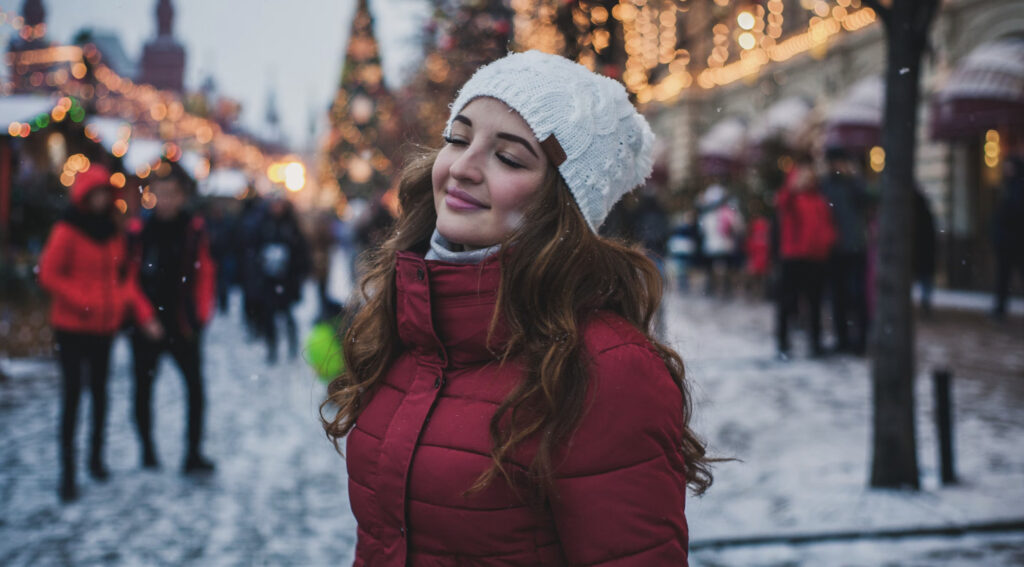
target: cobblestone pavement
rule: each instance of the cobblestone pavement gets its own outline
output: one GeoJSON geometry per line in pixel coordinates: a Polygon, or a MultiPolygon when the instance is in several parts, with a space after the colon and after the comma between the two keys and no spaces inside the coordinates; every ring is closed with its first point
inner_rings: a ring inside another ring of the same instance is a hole
{"type": "MultiPolygon", "coordinates": [[[[131,419],[130,352],[124,338],[115,342],[110,387],[107,459],[113,478],[101,485],[80,473],[80,500],[64,507],[58,503],[56,425],[60,387],[55,364],[19,362],[21,370],[0,384],[0,565],[351,565],[355,528],[347,500],[344,463],[326,440],[316,414],[324,390],[301,361],[289,361],[267,368],[264,347],[247,340],[236,311],[216,318],[206,336],[205,370],[208,401],[206,451],[217,463],[217,473],[203,480],[179,474],[184,447],[184,385],[170,361],[163,361],[155,394],[157,443],[163,469],[143,472],[131,419]]],[[[716,446],[735,453],[758,439],[758,420],[770,414],[742,415],[746,408],[723,401],[738,387],[790,412],[806,409],[792,388],[810,389],[831,408],[825,421],[862,428],[863,410],[850,410],[858,403],[822,384],[863,375],[864,360],[848,357],[784,364],[773,362],[769,306],[740,300],[731,302],[672,296],[667,314],[670,338],[679,346],[699,390],[702,429],[716,446]]],[[[919,326],[921,369],[942,363],[954,369],[958,407],[991,431],[1002,427],[1009,443],[1024,427],[1022,412],[998,410],[1024,405],[1024,321],[1018,318],[999,325],[975,314],[940,312],[919,326]]],[[[980,560],[960,564],[995,565],[1024,553],[1024,537],[1002,535],[994,539],[940,540],[930,548],[911,543],[887,542],[880,547],[865,543],[776,548],[772,550],[703,551],[694,555],[694,565],[829,565],[829,556],[854,557],[865,545],[891,556],[925,557],[919,562],[891,562],[887,565],[929,565],[928,556],[951,548],[980,560]]],[[[750,512],[751,506],[729,507],[730,494],[756,501],[758,487],[772,484],[773,462],[749,480],[743,473],[731,481],[727,471],[691,519],[695,535],[716,535],[744,522],[733,514],[750,512]]],[[[779,523],[762,529],[792,526],[800,501],[788,502],[777,494],[765,500],[761,520],[779,523]]],[[[1019,478],[1021,460],[1005,451],[975,456],[991,468],[1004,467],[1010,480],[1019,478]]],[[[86,396],[81,414],[79,448],[86,447],[89,404],[86,396]]],[[[298,309],[300,328],[306,330],[313,315],[312,301],[298,309]]],[[[859,484],[864,470],[846,471],[859,484]]],[[[796,427],[813,428],[818,422],[810,421],[796,427]]]]}
{"type": "MultiPolygon", "coordinates": [[[[35,372],[18,373],[0,386],[0,565],[337,565],[351,564],[356,526],[347,502],[345,466],[324,435],[317,418],[317,407],[325,392],[301,360],[265,367],[265,347],[247,340],[236,313],[216,317],[207,333],[204,365],[208,405],[205,451],[217,464],[216,473],[206,479],[187,477],[179,473],[184,451],[185,415],[183,380],[169,359],[162,363],[155,393],[155,437],[163,469],[155,472],[143,471],[131,421],[130,345],[123,338],[115,341],[110,381],[106,460],[113,476],[106,484],[96,484],[79,468],[79,500],[65,507],[58,503],[56,488],[58,480],[56,426],[60,385],[55,364],[37,363],[35,372]]],[[[79,461],[87,444],[89,403],[86,396],[80,416],[79,461]]],[[[298,309],[300,328],[308,328],[313,306],[309,302],[298,309]]]]}

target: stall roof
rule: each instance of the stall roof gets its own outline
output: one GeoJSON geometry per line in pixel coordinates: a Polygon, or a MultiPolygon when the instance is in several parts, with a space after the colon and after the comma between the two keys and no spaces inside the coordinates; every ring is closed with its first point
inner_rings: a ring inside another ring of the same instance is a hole
{"type": "Polygon", "coordinates": [[[127,151],[122,158],[122,162],[127,172],[134,172],[146,166],[153,166],[159,162],[163,154],[164,143],[156,139],[132,138],[129,142],[127,151]]]}
{"type": "Polygon", "coordinates": [[[235,197],[245,192],[249,185],[248,176],[242,171],[237,169],[223,168],[212,170],[207,178],[199,183],[199,193],[204,196],[209,197],[235,197]]]}
{"type": "Polygon", "coordinates": [[[116,118],[99,116],[90,116],[85,122],[87,128],[95,134],[99,142],[108,152],[112,150],[113,144],[120,139],[120,135],[119,131],[125,126],[131,126],[128,122],[124,120],[116,118]]]}
{"type": "Polygon", "coordinates": [[[758,120],[751,126],[749,136],[750,140],[755,143],[759,143],[776,136],[789,137],[800,128],[811,109],[811,104],[802,97],[788,97],[779,100],[772,104],[760,115],[758,120]]]}
{"type": "Polygon", "coordinates": [[[932,108],[932,132],[935,137],[948,139],[974,135],[991,128],[1024,128],[1024,39],[1007,38],[979,45],[959,63],[946,84],[934,96],[932,108]]]}
{"type": "Polygon", "coordinates": [[[882,119],[884,110],[885,86],[883,78],[879,75],[872,75],[862,79],[851,86],[846,95],[832,105],[827,112],[825,128],[825,147],[842,147],[852,149],[863,149],[880,144],[882,119]]]}
{"type": "Polygon", "coordinates": [[[0,131],[6,134],[8,125],[13,122],[26,122],[33,119],[41,114],[49,114],[57,103],[57,97],[39,95],[20,94],[0,97],[0,131]]]}
{"type": "Polygon", "coordinates": [[[742,156],[746,134],[746,125],[740,118],[732,117],[723,119],[713,125],[700,139],[698,145],[698,154],[703,157],[717,157],[735,160],[742,156]]]}

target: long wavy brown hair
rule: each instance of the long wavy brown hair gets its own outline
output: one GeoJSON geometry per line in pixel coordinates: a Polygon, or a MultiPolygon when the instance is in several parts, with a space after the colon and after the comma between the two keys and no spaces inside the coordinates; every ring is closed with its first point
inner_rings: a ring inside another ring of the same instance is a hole
{"type": "MultiPolygon", "coordinates": [[[[659,354],[683,396],[683,436],[681,450],[685,459],[687,484],[698,495],[712,485],[711,460],[705,456],[705,445],[689,427],[692,405],[681,356],[652,336],[652,321],[662,298],[662,281],[658,270],[643,252],[619,242],[600,237],[590,229],[556,168],[550,167],[537,197],[526,212],[522,225],[508,237],[499,252],[502,269],[496,309],[490,325],[492,334],[500,320],[508,335],[500,356],[503,361],[513,358],[523,364],[527,374],[497,409],[490,423],[492,465],[468,491],[479,491],[499,476],[515,487],[507,466],[516,447],[531,437],[540,441],[528,474],[540,496],[552,489],[556,451],[569,440],[584,413],[588,381],[588,360],[580,334],[581,324],[597,310],[608,310],[620,315],[642,332],[659,354]]],[[[320,414],[327,434],[341,453],[339,442],[352,427],[401,349],[397,328],[395,276],[397,251],[426,249],[436,224],[431,177],[436,151],[423,151],[408,163],[399,182],[400,215],[388,239],[365,258],[366,273],[359,284],[357,301],[361,304],[343,339],[346,372],[332,382],[320,414]],[[325,408],[337,407],[334,417],[323,417],[325,408]]]]}

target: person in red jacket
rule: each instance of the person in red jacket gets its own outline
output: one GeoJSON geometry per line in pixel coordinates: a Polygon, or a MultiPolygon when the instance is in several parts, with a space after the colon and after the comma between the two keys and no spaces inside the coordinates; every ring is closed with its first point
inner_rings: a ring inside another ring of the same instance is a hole
{"type": "Polygon", "coordinates": [[[824,354],[821,338],[821,307],[826,264],[837,236],[828,203],[817,187],[811,157],[804,155],[798,156],[782,187],[776,196],[776,213],[778,240],[778,255],[780,259],[780,278],[776,293],[776,333],[778,356],[782,361],[790,357],[789,320],[796,313],[800,299],[806,299],[810,320],[810,346],[813,357],[824,354]]]}
{"type": "Polygon", "coordinates": [[[114,335],[121,326],[129,309],[133,310],[143,332],[154,334],[159,332],[152,309],[141,295],[126,267],[125,241],[114,219],[113,190],[109,182],[110,172],[103,166],[94,164],[76,177],[70,191],[71,205],[62,220],[55,224],[39,259],[39,282],[52,296],[50,321],[55,330],[56,344],[62,371],[63,401],[60,426],[61,464],[60,497],[65,503],[77,497],[74,443],[79,400],[83,383],[89,383],[92,400],[92,429],[89,471],[94,479],[102,481],[109,477],[103,458],[104,429],[106,417],[106,390],[111,342],[114,335]]]}
{"type": "Polygon", "coordinates": [[[192,181],[176,163],[164,162],[156,171],[151,187],[156,203],[151,217],[144,222],[135,220],[130,228],[131,251],[140,286],[149,302],[155,307],[163,333],[157,338],[143,332],[134,333],[132,338],[135,382],[135,417],[142,450],[142,465],[146,468],[157,468],[159,464],[152,435],[152,390],[160,357],[165,351],[172,356],[184,378],[188,397],[187,451],[183,469],[186,473],[212,472],[214,464],[201,453],[204,412],[204,401],[201,356],[201,332],[210,319],[215,301],[215,272],[203,219],[186,211],[187,187],[192,181]]]}
{"type": "Polygon", "coordinates": [[[651,174],[653,135],[620,84],[559,56],[532,51],[508,56],[476,71],[452,106],[442,148],[414,158],[403,173],[398,190],[401,214],[389,236],[374,252],[362,281],[361,304],[344,338],[345,372],[330,385],[324,426],[337,445],[345,436],[350,502],[358,524],[355,566],[616,566],[687,565],[688,539],[685,504],[687,486],[702,492],[712,482],[704,445],[689,427],[690,399],[680,356],[653,336],[652,319],[660,303],[663,280],[644,252],[598,236],[597,230],[614,204],[651,174]]]}

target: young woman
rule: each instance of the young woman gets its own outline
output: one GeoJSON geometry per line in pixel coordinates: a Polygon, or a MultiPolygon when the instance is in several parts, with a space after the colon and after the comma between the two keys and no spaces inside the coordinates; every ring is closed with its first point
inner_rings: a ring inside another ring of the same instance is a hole
{"type": "Polygon", "coordinates": [[[63,378],[63,406],[60,429],[62,469],[58,495],[66,502],[77,498],[74,443],[79,401],[83,384],[89,384],[92,400],[92,429],[89,471],[94,480],[107,480],[109,474],[103,462],[103,442],[106,413],[106,388],[112,337],[121,326],[128,309],[132,308],[144,331],[154,337],[161,332],[150,305],[142,297],[134,280],[127,275],[125,241],[114,220],[113,190],[109,183],[110,171],[95,164],[76,178],[70,192],[71,206],[63,219],[54,226],[40,259],[39,276],[40,285],[52,295],[51,323],[56,332],[56,342],[63,378]]]}
{"type": "Polygon", "coordinates": [[[558,56],[531,52],[513,54],[480,69],[463,87],[449,117],[444,147],[412,161],[400,181],[401,214],[390,237],[376,252],[361,285],[363,303],[344,339],[346,372],[332,384],[328,401],[338,412],[324,426],[336,443],[346,434],[350,501],[359,525],[355,565],[530,565],[686,565],[688,534],[684,511],[686,485],[701,492],[711,481],[703,445],[689,429],[690,405],[680,356],[651,337],[651,321],[660,301],[661,278],[643,252],[601,238],[595,233],[614,203],[650,175],[653,135],[619,84],[558,56]]]}

